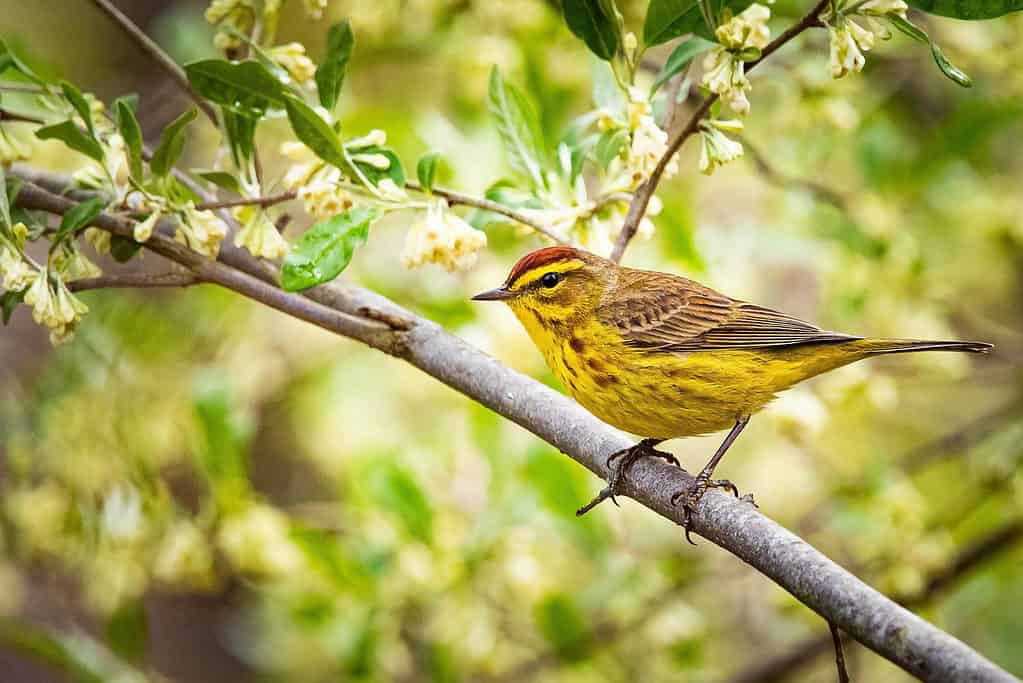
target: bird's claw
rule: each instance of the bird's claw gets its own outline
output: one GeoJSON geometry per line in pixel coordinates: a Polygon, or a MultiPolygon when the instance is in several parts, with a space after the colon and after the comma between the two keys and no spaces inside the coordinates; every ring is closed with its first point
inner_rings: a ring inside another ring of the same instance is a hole
{"type": "Polygon", "coordinates": [[[608,485],[588,504],[577,510],[576,515],[581,516],[606,499],[610,498],[615,505],[620,507],[616,499],[628,470],[634,462],[642,457],[656,457],[676,466],[681,465],[675,456],[670,453],[658,450],[654,446],[657,440],[644,440],[632,446],[615,452],[607,457],[606,464],[610,471],[608,485]]]}
{"type": "Polygon", "coordinates": [[[735,497],[739,497],[738,488],[728,479],[714,480],[710,479],[708,473],[702,472],[695,479],[691,486],[672,495],[670,501],[673,506],[678,505],[682,499],[683,515],[682,525],[685,531],[685,538],[691,545],[697,545],[691,538],[692,518],[698,504],[708,489],[715,488],[722,488],[732,492],[735,497]]]}

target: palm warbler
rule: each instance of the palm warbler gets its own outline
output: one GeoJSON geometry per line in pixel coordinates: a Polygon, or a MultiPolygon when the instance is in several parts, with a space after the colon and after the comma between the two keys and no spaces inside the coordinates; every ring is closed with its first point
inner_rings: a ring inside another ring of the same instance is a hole
{"type": "Polygon", "coordinates": [[[715,467],[754,414],[772,400],[777,393],[805,379],[861,359],[881,354],[935,350],[987,352],[990,343],[863,338],[824,330],[787,314],[734,299],[684,277],[624,267],[587,252],[562,245],[533,251],[519,260],[501,287],[476,295],[473,300],[507,302],[551,367],[576,400],[596,416],[618,428],[647,438],[607,458],[611,475],[608,488],[578,513],[583,514],[606,497],[614,498],[630,465],[642,456],[656,456],[678,465],[673,455],[654,449],[662,440],[732,429],[689,489],[673,495],[673,505],[683,498],[687,534],[694,507],[708,488],[721,487],[739,495],[731,481],[711,479],[715,467]]]}

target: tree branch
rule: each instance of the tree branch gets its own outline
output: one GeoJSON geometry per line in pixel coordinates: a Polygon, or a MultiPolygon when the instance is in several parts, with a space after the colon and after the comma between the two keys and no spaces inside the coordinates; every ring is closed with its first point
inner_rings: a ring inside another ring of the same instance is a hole
{"type": "Polygon", "coordinates": [[[218,126],[216,110],[192,88],[184,71],[165,51],[122,12],[109,0],[92,0],[93,4],[112,19],[123,30],[129,35],[140,49],[156,61],[160,66],[175,82],[181,90],[187,94],[213,123],[218,126]]]}
{"type": "MultiPolygon", "coordinates": [[[[432,322],[419,317],[383,297],[353,285],[333,283],[311,289],[303,295],[285,293],[276,287],[277,268],[226,242],[217,261],[210,260],[174,241],[165,231],[174,227],[168,222],[143,246],[189,269],[200,280],[218,284],[288,314],[403,359],[446,384],[531,431],[606,480],[609,474],[605,456],[631,445],[631,441],[558,392],[503,365],[432,322]],[[368,309],[380,317],[403,322],[403,330],[365,316],[368,309]]],[[[717,491],[710,491],[697,506],[692,530],[750,564],[852,637],[914,675],[936,681],[986,680],[997,681],[1017,680],[975,651],[871,588],[793,534],[762,515],[753,506],[717,491]]],[[[692,485],[691,475],[656,459],[641,459],[631,468],[623,493],[676,524],[682,523],[682,510],[669,502],[673,492],[692,485]]],[[[26,179],[15,200],[22,207],[62,215],[75,203],[39,187],[17,166],[11,172],[26,179]]],[[[102,214],[92,224],[124,237],[132,236],[134,223],[129,219],[102,214]]]]}
{"type": "Polygon", "coordinates": [[[93,278],[88,278],[69,282],[68,286],[73,292],[97,289],[130,288],[153,288],[186,287],[202,283],[194,274],[186,272],[173,272],[157,274],[138,272],[129,273],[114,273],[106,274],[93,278]]]}
{"type": "MultiPolygon", "coordinates": [[[[616,262],[620,261],[630,241],[635,234],[668,164],[687,139],[697,132],[700,124],[718,98],[718,95],[710,95],[699,105],[683,128],[669,140],[667,149],[658,162],[650,176],[636,191],[611,254],[611,259],[616,262]]],[[[813,9],[798,22],[785,31],[763,49],[759,59],[746,63],[745,68],[747,74],[777,50],[798,35],[809,28],[821,25],[819,16],[832,0],[818,0],[813,9]]]]}

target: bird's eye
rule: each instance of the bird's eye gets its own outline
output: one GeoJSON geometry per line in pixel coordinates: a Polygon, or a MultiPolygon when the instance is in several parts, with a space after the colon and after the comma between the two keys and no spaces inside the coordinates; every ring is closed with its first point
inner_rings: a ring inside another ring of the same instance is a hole
{"type": "Polygon", "coordinates": [[[540,280],[541,286],[548,289],[554,288],[561,280],[563,276],[559,273],[554,272],[550,272],[543,275],[540,280]]]}

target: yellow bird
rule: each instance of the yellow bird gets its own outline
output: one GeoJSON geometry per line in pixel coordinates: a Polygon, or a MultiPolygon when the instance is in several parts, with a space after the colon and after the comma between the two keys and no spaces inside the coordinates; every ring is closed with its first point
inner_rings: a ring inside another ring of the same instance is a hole
{"type": "Polygon", "coordinates": [[[729,297],[689,279],[665,273],[627,268],[588,252],[557,245],[529,253],[516,263],[502,286],[473,297],[477,301],[504,300],[519,319],[553,371],[576,400],[597,417],[620,429],[647,438],[607,458],[611,476],[607,491],[579,511],[581,515],[608,496],[613,499],[629,466],[639,457],[656,456],[678,465],[673,455],[654,449],[663,440],[731,429],[690,489],[672,496],[674,505],[683,497],[687,532],[693,509],[708,487],[722,487],[738,493],[731,481],[711,479],[715,467],[754,414],[772,400],[777,393],[801,381],[858,360],[882,354],[935,350],[987,352],[990,343],[865,338],[824,330],[787,314],[729,297]]]}

